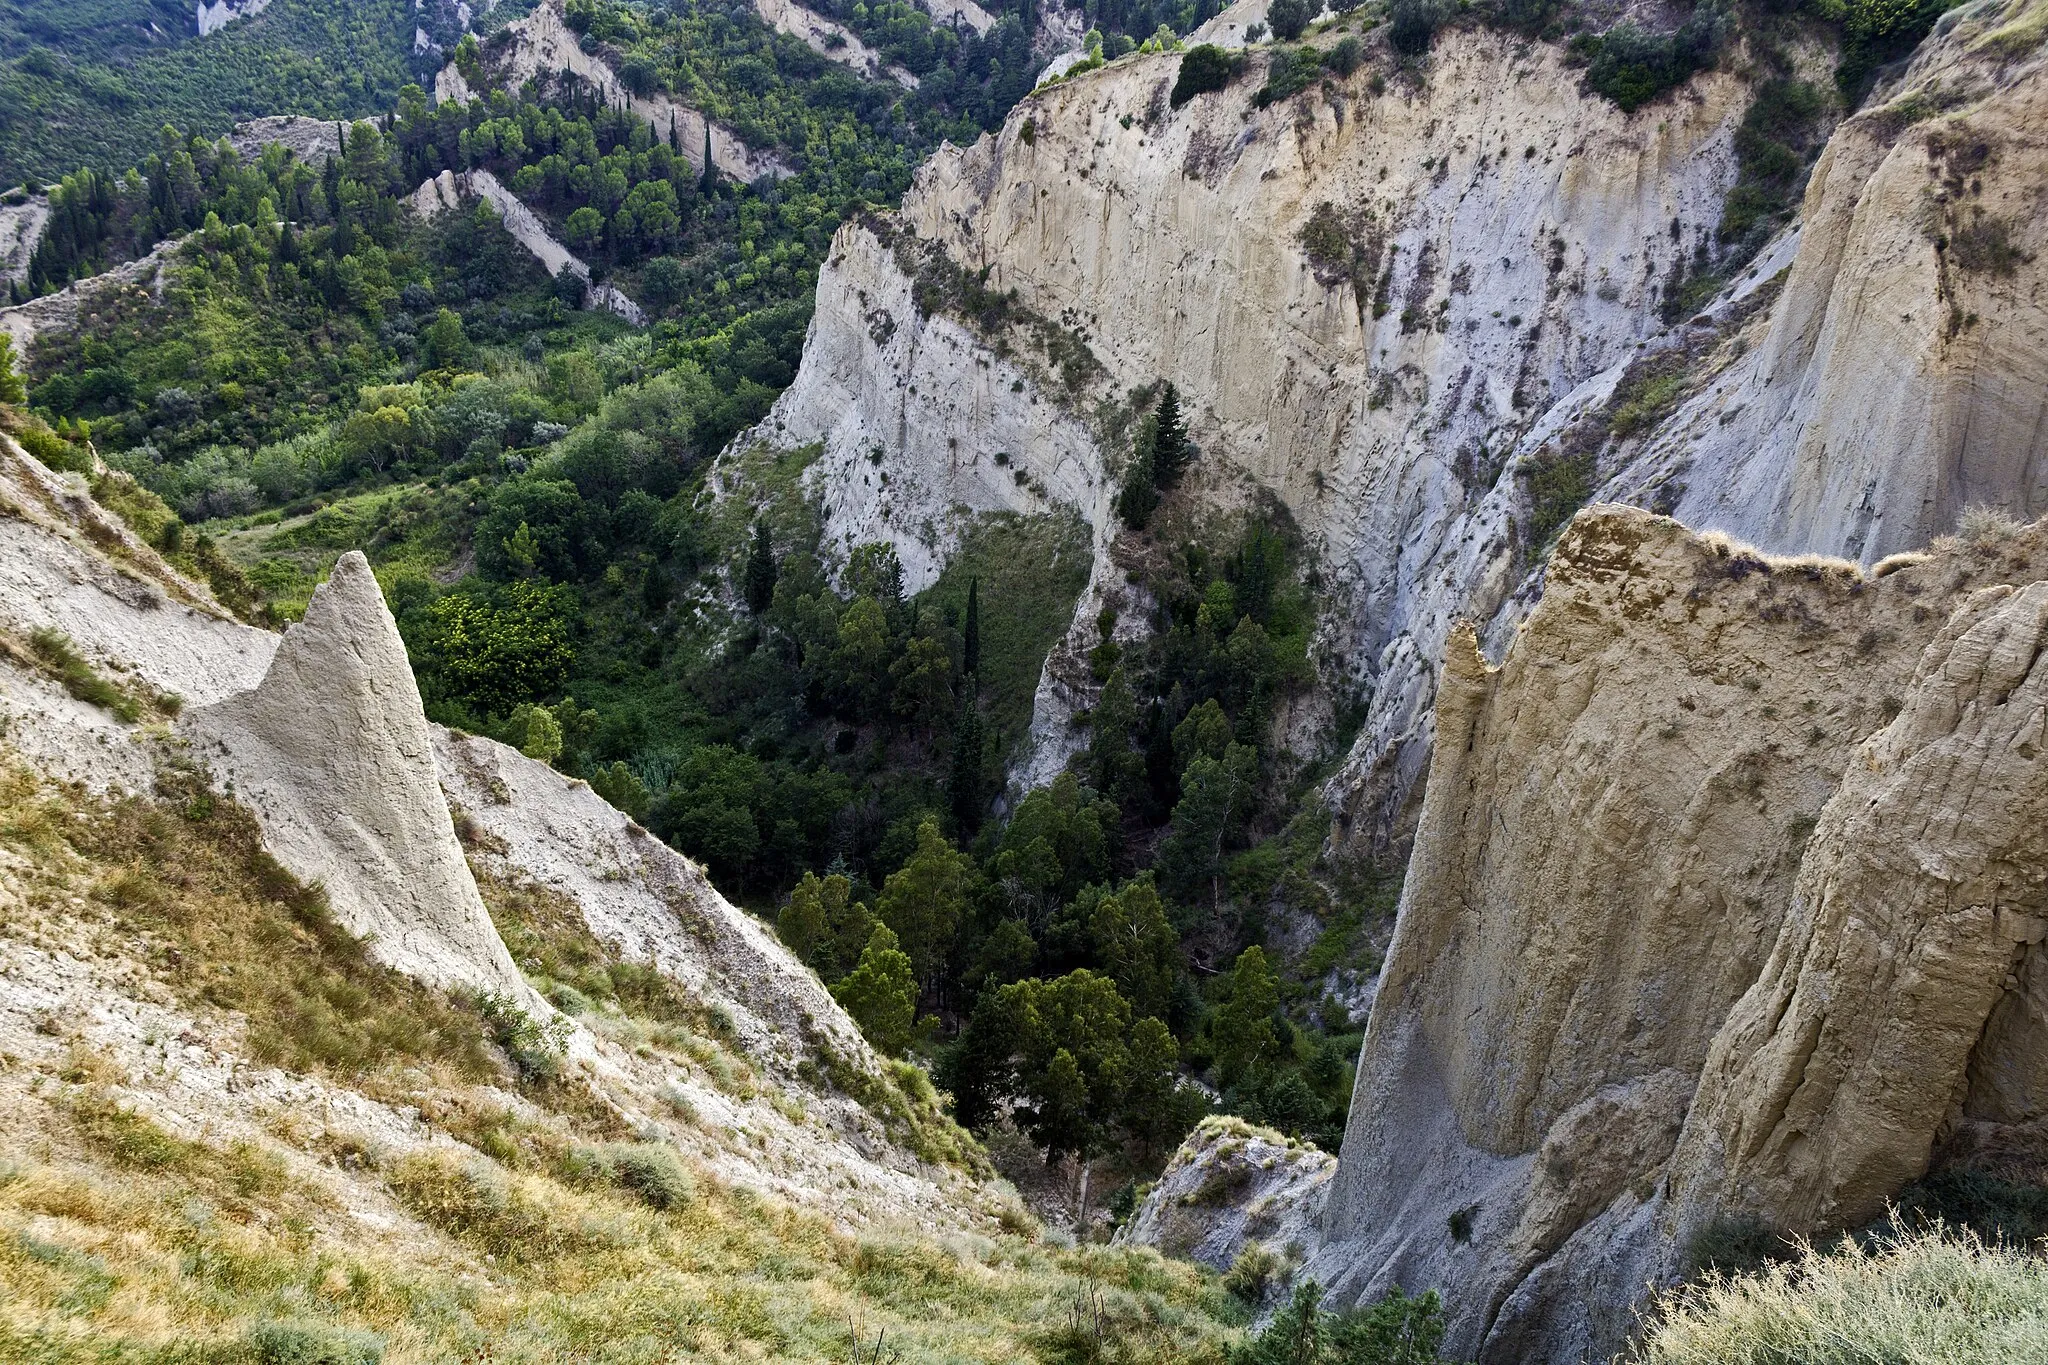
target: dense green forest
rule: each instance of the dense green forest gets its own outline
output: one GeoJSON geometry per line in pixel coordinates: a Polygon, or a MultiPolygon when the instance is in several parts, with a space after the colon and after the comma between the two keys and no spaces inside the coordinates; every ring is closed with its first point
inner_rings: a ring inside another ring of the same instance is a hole
{"type": "Polygon", "coordinates": [[[15,0],[0,15],[0,185],[53,179],[85,165],[113,174],[140,163],[167,122],[217,137],[239,120],[264,114],[293,113],[325,118],[353,117],[389,109],[403,83],[420,75],[410,65],[415,19],[409,0],[353,0],[333,5],[314,0],[275,0],[264,11],[198,39],[191,4],[169,10],[155,0],[87,0],[83,3],[37,3],[15,0]],[[140,42],[153,21],[163,36],[140,42]]]}

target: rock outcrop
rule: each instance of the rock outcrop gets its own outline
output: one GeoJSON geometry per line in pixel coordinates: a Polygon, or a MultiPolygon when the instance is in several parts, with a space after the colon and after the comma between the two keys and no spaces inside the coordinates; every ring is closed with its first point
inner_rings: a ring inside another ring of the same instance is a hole
{"type": "Polygon", "coordinates": [[[1272,1256],[1277,1266],[1294,1266],[1307,1259],[1319,1245],[1321,1214],[1338,1161],[1327,1153],[1234,1118],[1210,1116],[1190,1134],[1115,1240],[1120,1244],[1152,1246],[1169,1255],[1197,1260],[1218,1270],[1228,1270],[1248,1248],[1260,1248],[1272,1256]]]}
{"type": "Polygon", "coordinates": [[[359,551],[343,555],[299,622],[288,630],[257,687],[191,713],[183,723],[199,752],[257,817],[273,855],[300,880],[323,885],[337,919],[353,933],[369,938],[380,959],[424,981],[525,997],[529,990],[494,928],[469,873],[435,777],[431,736],[402,640],[371,569],[359,551]]]}
{"type": "Polygon", "coordinates": [[[145,290],[161,298],[165,269],[189,237],[179,237],[159,242],[147,255],[76,282],[54,292],[17,305],[0,308],[0,329],[12,337],[17,356],[26,355],[37,335],[46,332],[62,332],[74,328],[84,310],[119,289],[145,290]]]}
{"type": "Polygon", "coordinates": [[[1617,1349],[1643,1286],[1675,1271],[1691,1235],[1726,1214],[1753,1214],[1791,1232],[1818,1232],[1869,1218],[1963,1121],[2031,1123],[2047,1073],[2028,948],[2042,937],[2048,769],[2040,759],[2048,529],[1989,529],[1873,578],[1846,561],[1776,560],[1635,510],[1583,512],[1560,539],[1541,601],[1498,670],[1487,667],[1469,627],[1454,635],[1436,706],[1437,744],[1394,939],[1368,1026],[1348,1130],[1313,1273],[1342,1301],[1372,1298],[1390,1284],[1443,1290],[1452,1313],[1451,1353],[1487,1361],[1572,1361],[1617,1349]]]}
{"type": "Polygon", "coordinates": [[[792,0],[753,0],[756,12],[771,28],[800,40],[821,56],[838,63],[869,79],[891,79],[908,89],[915,89],[918,82],[914,75],[885,59],[861,40],[852,30],[792,0]]]}
{"type": "Polygon", "coordinates": [[[250,17],[266,9],[271,0],[210,0],[194,0],[196,34],[201,37],[207,36],[239,20],[250,17]]]}

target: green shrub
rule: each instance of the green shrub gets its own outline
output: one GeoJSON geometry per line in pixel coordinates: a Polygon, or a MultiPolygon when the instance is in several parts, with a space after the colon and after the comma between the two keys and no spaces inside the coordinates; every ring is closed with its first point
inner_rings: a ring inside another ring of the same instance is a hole
{"type": "Polygon", "coordinates": [[[1323,68],[1322,55],[1313,46],[1276,49],[1269,60],[1266,83],[1256,94],[1254,102],[1257,107],[1264,108],[1273,103],[1289,98],[1307,88],[1321,76],[1323,68]]]}
{"type": "Polygon", "coordinates": [[[661,1144],[645,1143],[616,1146],[613,1158],[616,1182],[659,1211],[678,1211],[689,1206],[694,1197],[694,1184],[673,1150],[661,1144]]]}
{"type": "Polygon", "coordinates": [[[1322,1288],[1311,1280],[1298,1286],[1290,1303],[1279,1311],[1262,1333],[1230,1352],[1230,1365],[1435,1365],[1444,1330],[1440,1301],[1433,1290],[1413,1299],[1397,1287],[1378,1304],[1344,1313],[1332,1313],[1321,1310],[1322,1288]]]}
{"type": "Polygon", "coordinates": [[[1274,37],[1280,41],[1292,43],[1300,38],[1319,7],[1310,0],[1272,0],[1268,13],[1268,20],[1274,37]]]}
{"type": "Polygon", "coordinates": [[[336,1328],[323,1324],[293,1321],[260,1323],[249,1331],[248,1342],[251,1353],[261,1365],[379,1365],[384,1355],[384,1340],[375,1334],[336,1328]]]}
{"type": "Polygon", "coordinates": [[[1667,34],[1652,33],[1626,21],[1600,36],[1574,39],[1573,53],[1588,58],[1587,87],[1613,101],[1625,111],[1632,111],[1681,84],[1714,62],[1727,32],[1726,17],[1711,4],[1701,4],[1677,31],[1667,34]]]}
{"type": "Polygon", "coordinates": [[[1428,53],[1435,33],[1446,18],[1444,0],[1392,0],[1389,10],[1389,43],[1396,52],[1407,57],[1418,57],[1428,53]]]}
{"type": "Polygon", "coordinates": [[[1202,44],[1191,49],[1183,56],[1169,102],[1172,108],[1178,109],[1200,94],[1222,90],[1241,69],[1242,58],[1211,44],[1202,44]]]}
{"type": "Polygon", "coordinates": [[[1710,1275],[1727,1276],[1755,1272],[1771,1264],[1788,1259],[1794,1246],[1784,1235],[1753,1213],[1718,1215],[1694,1232],[1686,1241],[1681,1258],[1682,1275],[1689,1281],[1710,1275]]]}

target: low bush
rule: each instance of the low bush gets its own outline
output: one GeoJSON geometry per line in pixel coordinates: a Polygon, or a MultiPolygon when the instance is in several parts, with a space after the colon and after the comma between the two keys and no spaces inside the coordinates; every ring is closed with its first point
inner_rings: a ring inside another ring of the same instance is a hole
{"type": "Polygon", "coordinates": [[[1654,33],[1625,21],[1599,36],[1584,35],[1573,40],[1572,53],[1587,60],[1587,87],[1628,111],[1635,110],[1713,65],[1729,28],[1724,14],[1711,4],[1701,4],[1679,29],[1667,34],[1654,33]]]}
{"type": "Polygon", "coordinates": [[[1444,1330],[1438,1296],[1432,1291],[1410,1298],[1397,1287],[1377,1304],[1340,1314],[1321,1309],[1322,1287],[1311,1280],[1298,1286],[1290,1303],[1277,1313],[1265,1330],[1230,1354],[1230,1365],[1436,1365],[1444,1330]]]}

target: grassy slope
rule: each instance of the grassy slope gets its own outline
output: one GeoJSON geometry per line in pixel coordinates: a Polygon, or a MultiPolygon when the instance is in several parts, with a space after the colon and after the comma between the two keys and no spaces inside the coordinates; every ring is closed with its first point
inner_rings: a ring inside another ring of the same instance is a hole
{"type": "Polygon", "coordinates": [[[0,770],[0,845],[9,854],[0,960],[84,964],[99,989],[189,1012],[211,1047],[317,1078],[328,1094],[416,1104],[439,1136],[433,1148],[404,1150],[353,1135],[348,1118],[318,1101],[269,1109],[231,1099],[215,1130],[175,1132],[149,1113],[159,1094],[178,1090],[179,1047],[144,1039],[146,1064],[89,1045],[71,1018],[43,1017],[34,1043],[15,1037],[0,1082],[0,1357],[12,1361],[342,1362],[476,1360],[848,1359],[853,1329],[905,1362],[1097,1359],[1097,1310],[1124,1360],[1215,1360],[1231,1334],[1221,1294],[1204,1274],[1146,1252],[1062,1251],[1013,1236],[846,1235],[816,1216],[726,1185],[659,1144],[637,1142],[574,1086],[515,1079],[490,1044],[489,1019],[379,967],[326,917],[323,902],[259,852],[249,818],[173,769],[159,795],[106,804],[42,783],[14,764],[0,770]]]}
{"type": "Polygon", "coordinates": [[[1967,1234],[1959,1238],[1932,1232],[1899,1236],[1866,1252],[1849,1243],[1831,1252],[1808,1251],[1795,1261],[1732,1280],[1713,1279],[1669,1298],[1645,1341],[1630,1358],[1638,1365],[1848,1365],[1879,1361],[1910,1365],[2019,1365],[2048,1359],[2048,1259],[2013,1246],[1986,1246],[1967,1234]]]}

